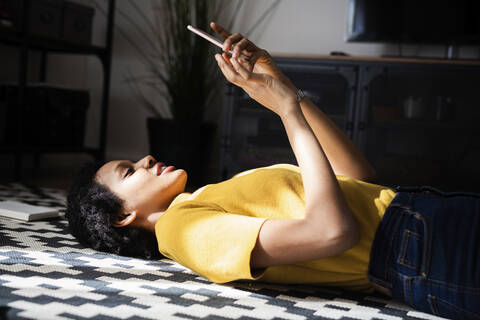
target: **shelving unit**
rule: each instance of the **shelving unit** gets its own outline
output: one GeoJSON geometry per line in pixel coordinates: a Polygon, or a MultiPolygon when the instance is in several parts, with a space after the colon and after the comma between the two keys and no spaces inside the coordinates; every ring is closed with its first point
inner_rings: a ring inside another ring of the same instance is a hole
{"type": "MultiPolygon", "coordinates": [[[[480,159],[480,98],[477,84],[480,80],[480,61],[428,59],[327,56],[277,56],[275,58],[278,65],[297,86],[317,99],[316,104],[343,130],[362,152],[377,171],[377,183],[389,186],[404,185],[432,185],[446,191],[463,191],[480,192],[480,170],[478,166],[480,159]],[[403,105],[408,96],[423,97],[423,116],[416,118],[408,117],[403,105]],[[438,116],[437,96],[452,98],[451,113],[438,116]]],[[[226,113],[221,156],[222,177],[227,178],[238,172],[255,167],[282,162],[296,163],[287,141],[283,141],[285,136],[280,120],[270,126],[271,134],[254,153],[247,142],[261,133],[262,129],[259,119],[276,116],[249,98],[237,87],[228,84],[226,113]],[[280,140],[284,142],[284,150],[276,149],[280,140]],[[266,157],[271,150],[274,156],[266,157]],[[263,161],[252,161],[257,157],[263,161]]]]}
{"type": "Polygon", "coordinates": [[[430,61],[422,59],[412,59],[408,61],[385,60],[381,59],[365,64],[361,64],[359,78],[362,90],[358,94],[358,110],[354,140],[377,170],[380,184],[415,185],[432,185],[446,191],[469,191],[480,192],[477,182],[480,177],[480,171],[477,164],[480,159],[480,146],[477,142],[480,137],[480,101],[475,84],[480,80],[480,61],[430,61]],[[419,118],[409,118],[405,107],[408,96],[420,97],[422,101],[418,107],[422,111],[419,118]],[[438,106],[437,97],[451,97],[450,113],[437,119],[438,106]]]}
{"type": "Polygon", "coordinates": [[[0,145],[0,153],[15,153],[15,180],[21,180],[22,155],[28,153],[33,153],[38,163],[38,155],[42,153],[87,153],[92,155],[98,160],[104,160],[105,155],[106,133],[110,84],[111,62],[114,22],[115,0],[108,0],[106,41],[104,47],[92,45],[80,45],[63,41],[28,34],[29,27],[28,14],[30,6],[32,0],[24,0],[22,23],[18,31],[0,31],[0,43],[11,46],[18,47],[19,60],[18,65],[18,119],[9,119],[9,121],[17,121],[18,127],[17,140],[8,145],[0,145]],[[39,51],[41,55],[41,62],[39,79],[41,83],[46,81],[47,57],[49,53],[84,55],[96,56],[101,62],[103,69],[103,86],[102,90],[99,148],[59,146],[39,146],[28,145],[23,138],[23,112],[25,100],[25,90],[27,86],[29,51],[39,51]]]}
{"type": "MultiPolygon", "coordinates": [[[[238,87],[228,84],[226,114],[224,129],[224,133],[222,137],[220,166],[222,170],[220,174],[223,179],[230,177],[238,172],[261,166],[266,166],[278,163],[287,163],[296,164],[296,159],[291,149],[281,121],[278,116],[261,106],[253,100],[238,87]]],[[[353,129],[356,76],[358,72],[356,66],[350,66],[346,64],[326,64],[313,59],[286,59],[276,58],[278,65],[283,71],[313,101],[322,108],[337,125],[351,138],[353,137],[353,129]]]]}

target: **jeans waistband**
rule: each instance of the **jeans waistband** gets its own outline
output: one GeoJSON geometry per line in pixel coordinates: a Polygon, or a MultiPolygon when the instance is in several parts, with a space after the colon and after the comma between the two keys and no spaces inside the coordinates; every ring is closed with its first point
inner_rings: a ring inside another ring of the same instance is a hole
{"type": "Polygon", "coordinates": [[[431,193],[439,195],[448,197],[459,196],[467,196],[480,198],[480,193],[460,191],[461,192],[447,192],[431,186],[425,185],[423,186],[398,186],[394,187],[395,192],[400,193],[398,192],[417,193],[431,193]]]}

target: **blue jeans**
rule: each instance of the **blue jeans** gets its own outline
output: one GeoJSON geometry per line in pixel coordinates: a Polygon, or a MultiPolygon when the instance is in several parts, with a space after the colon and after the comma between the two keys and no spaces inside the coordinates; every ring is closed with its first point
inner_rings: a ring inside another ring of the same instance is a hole
{"type": "Polygon", "coordinates": [[[393,298],[401,301],[420,311],[454,319],[480,319],[480,194],[461,192],[444,192],[429,186],[420,187],[396,187],[397,193],[385,213],[376,232],[371,251],[368,276],[369,280],[391,290],[393,298]]]}

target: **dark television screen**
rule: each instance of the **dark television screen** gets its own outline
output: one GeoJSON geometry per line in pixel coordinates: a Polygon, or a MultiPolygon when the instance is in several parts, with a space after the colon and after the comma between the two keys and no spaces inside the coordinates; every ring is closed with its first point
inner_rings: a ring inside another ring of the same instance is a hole
{"type": "Polygon", "coordinates": [[[389,42],[461,45],[480,45],[480,0],[354,0],[349,0],[348,11],[347,42],[389,42]]]}

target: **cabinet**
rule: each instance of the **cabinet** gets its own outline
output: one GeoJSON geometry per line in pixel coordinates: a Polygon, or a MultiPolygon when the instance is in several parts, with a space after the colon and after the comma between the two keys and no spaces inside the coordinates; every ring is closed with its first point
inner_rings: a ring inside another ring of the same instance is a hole
{"type": "Polygon", "coordinates": [[[446,191],[480,191],[479,179],[480,171],[478,164],[480,160],[480,97],[477,92],[480,79],[480,63],[455,62],[428,63],[421,61],[414,63],[381,61],[361,68],[359,76],[362,87],[358,96],[359,107],[354,140],[377,170],[379,183],[406,185],[430,184],[446,191]]]}
{"type": "MultiPolygon", "coordinates": [[[[480,169],[477,164],[480,159],[480,98],[476,93],[480,76],[480,61],[451,61],[445,60],[318,56],[312,57],[276,57],[275,59],[279,66],[300,89],[336,123],[357,145],[377,171],[377,183],[389,186],[402,185],[432,185],[447,191],[480,191],[480,169]]],[[[255,167],[284,162],[296,163],[280,120],[276,115],[264,109],[235,86],[228,85],[225,126],[222,142],[221,163],[223,178],[228,178],[237,172],[255,167]]]]}
{"type": "MultiPolygon", "coordinates": [[[[287,163],[296,164],[295,156],[291,150],[284,128],[278,116],[262,107],[236,86],[227,84],[227,106],[225,124],[225,129],[222,141],[222,153],[221,165],[223,178],[230,177],[237,172],[261,166],[265,166],[277,163],[287,163]]],[[[328,64],[312,59],[288,59],[276,58],[276,62],[286,75],[313,101],[322,108],[339,127],[343,129],[349,137],[353,138],[353,128],[356,79],[358,75],[357,67],[346,64],[328,64]]]]}
{"type": "Polygon", "coordinates": [[[22,155],[28,153],[34,154],[38,160],[39,153],[56,152],[82,152],[91,154],[98,160],[104,160],[106,137],[106,129],[108,110],[112,46],[114,22],[115,0],[108,0],[107,30],[105,46],[83,45],[42,36],[29,34],[29,19],[27,19],[30,7],[35,2],[30,0],[23,0],[22,16],[18,20],[24,22],[14,30],[0,32],[0,43],[16,47],[18,51],[18,118],[7,120],[16,122],[17,128],[16,140],[0,145],[0,153],[15,154],[15,179],[21,179],[21,171],[22,155]],[[101,104],[99,147],[93,148],[81,147],[29,145],[23,136],[23,115],[25,103],[25,96],[27,81],[29,53],[33,51],[41,52],[41,65],[39,78],[40,82],[45,82],[48,53],[58,53],[96,56],[101,62],[103,69],[103,84],[101,104]]]}

